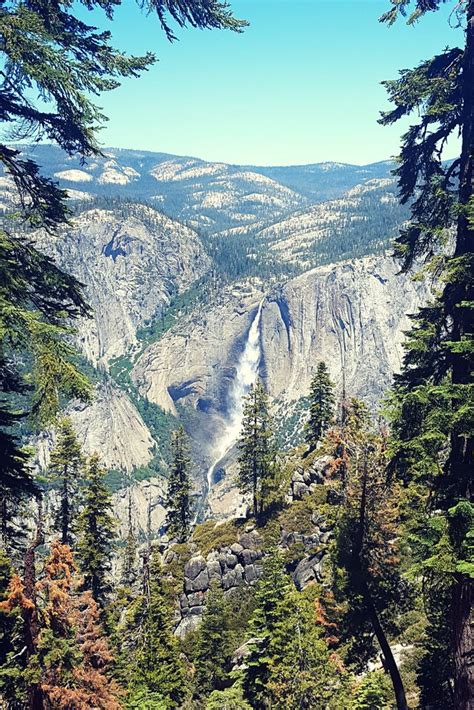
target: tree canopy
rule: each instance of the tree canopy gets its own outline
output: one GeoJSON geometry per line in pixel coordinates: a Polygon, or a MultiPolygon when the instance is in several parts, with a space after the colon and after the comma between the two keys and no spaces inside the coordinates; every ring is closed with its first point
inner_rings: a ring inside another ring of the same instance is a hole
{"type": "MultiPolygon", "coordinates": [[[[473,355],[473,316],[474,296],[473,267],[474,219],[474,1],[468,0],[455,5],[454,13],[465,34],[465,47],[447,48],[414,68],[402,70],[398,79],[384,82],[394,108],[382,114],[381,124],[389,125],[408,115],[415,120],[403,137],[397,172],[401,201],[411,204],[411,219],[396,241],[396,252],[401,259],[403,271],[426,262],[441,281],[441,294],[415,315],[406,348],[403,371],[397,378],[393,403],[394,441],[392,468],[412,493],[412,507],[415,512],[419,571],[424,574],[430,598],[438,602],[443,595],[451,634],[451,658],[454,669],[454,699],[447,683],[444,696],[436,699],[444,706],[466,709],[470,706],[474,684],[473,643],[471,619],[473,565],[472,548],[474,513],[472,484],[473,456],[472,435],[474,418],[473,355]],[[454,161],[446,161],[444,148],[452,135],[460,138],[460,154],[454,161]],[[447,588],[447,593],[440,596],[440,585],[447,588]]],[[[392,0],[393,7],[381,19],[391,25],[400,14],[413,23],[427,13],[439,10],[443,2],[439,0],[392,0]]]]}

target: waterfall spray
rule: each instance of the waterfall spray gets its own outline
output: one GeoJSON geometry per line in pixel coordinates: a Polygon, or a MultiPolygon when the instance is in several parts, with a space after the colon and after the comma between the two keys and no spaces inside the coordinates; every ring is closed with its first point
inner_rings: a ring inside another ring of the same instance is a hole
{"type": "Polygon", "coordinates": [[[263,299],[258,308],[249,330],[246,344],[236,366],[236,373],[229,392],[229,399],[228,414],[224,431],[214,447],[215,458],[207,473],[208,494],[212,485],[214,472],[217,466],[238,440],[242,423],[243,413],[243,399],[257,379],[259,365],[261,356],[260,341],[260,323],[263,304],[263,299]]]}

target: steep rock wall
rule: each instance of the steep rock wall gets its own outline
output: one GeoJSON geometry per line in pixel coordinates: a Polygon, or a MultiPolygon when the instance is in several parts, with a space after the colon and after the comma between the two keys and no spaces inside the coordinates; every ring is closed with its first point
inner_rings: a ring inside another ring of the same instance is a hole
{"type": "Polygon", "coordinates": [[[263,368],[268,389],[272,397],[287,402],[294,402],[309,392],[310,381],[319,360],[325,360],[340,392],[342,385],[342,374],[344,370],[347,395],[360,397],[374,407],[390,385],[393,373],[399,371],[402,362],[404,333],[411,325],[407,314],[415,313],[428,294],[426,286],[414,283],[409,277],[396,274],[399,266],[391,259],[378,256],[325,266],[309,271],[274,290],[268,295],[262,315],[262,336],[263,368]]]}
{"type": "MultiPolygon", "coordinates": [[[[92,402],[86,405],[74,402],[68,407],[65,413],[71,418],[80,443],[85,454],[99,453],[103,464],[108,468],[130,472],[135,468],[145,465],[151,460],[154,443],[149,431],[137,410],[124,392],[110,383],[97,384],[92,402]]],[[[36,464],[44,470],[49,464],[49,453],[54,443],[54,434],[50,431],[46,431],[40,437],[36,447],[36,464]]]]}
{"type": "Polygon", "coordinates": [[[65,270],[78,278],[85,286],[86,298],[93,311],[93,318],[79,321],[77,338],[80,349],[93,364],[107,364],[110,359],[122,355],[137,342],[136,335],[137,328],[156,316],[168,304],[173,293],[183,291],[209,270],[210,261],[194,231],[150,208],[140,205],[130,205],[125,213],[119,209],[90,209],[81,214],[56,237],[38,235],[38,246],[56,260],[65,270]]]}

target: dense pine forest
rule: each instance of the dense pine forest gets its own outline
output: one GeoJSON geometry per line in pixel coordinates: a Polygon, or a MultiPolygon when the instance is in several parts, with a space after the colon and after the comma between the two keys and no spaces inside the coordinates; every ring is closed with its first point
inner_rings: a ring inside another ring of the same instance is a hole
{"type": "MultiPolygon", "coordinates": [[[[206,260],[206,271],[193,273],[183,289],[168,281],[167,303],[139,326],[133,351],[110,358],[109,366],[93,364],[77,349],[78,324],[92,317],[85,286],[40,248],[86,210],[113,210],[117,219],[142,219],[150,231],[162,229],[162,212],[147,206],[145,218],[133,199],[119,200],[106,194],[73,208],[69,194],[21,150],[22,143],[54,142],[66,155],[88,161],[103,156],[97,131],[106,118],[95,101],[126,78],[137,78],[156,61],[155,55],[129,56],[113,47],[111,34],[86,23],[83,10],[104,12],[111,21],[121,0],[66,2],[13,0],[0,6],[2,117],[10,139],[0,145],[3,174],[14,197],[12,209],[3,206],[0,241],[0,707],[8,710],[163,709],[350,710],[418,709],[469,710],[474,707],[474,654],[472,609],[474,521],[472,439],[474,403],[472,373],[474,186],[474,0],[453,3],[451,20],[463,28],[464,46],[446,49],[384,84],[391,106],[379,119],[386,126],[410,117],[394,172],[398,187],[382,197],[389,206],[381,217],[377,192],[366,195],[355,220],[349,200],[343,203],[342,216],[311,244],[304,260],[279,260],[272,246],[277,222],[222,233],[198,233],[190,261],[206,260]],[[313,381],[290,419],[298,435],[282,446],[288,423],[268,392],[265,367],[252,350],[251,334],[258,328],[266,297],[260,290],[246,339],[237,349],[253,379],[234,391],[228,409],[241,414],[237,436],[215,462],[229,467],[242,504],[238,515],[217,520],[208,514],[206,500],[222,473],[216,465],[209,468],[204,493],[195,491],[195,447],[189,434],[197,426],[194,412],[179,405],[170,413],[149,399],[131,366],[145,350],[196,310],[206,315],[212,300],[244,283],[277,284],[315,267],[383,251],[392,239],[400,271],[435,284],[430,301],[411,317],[402,368],[377,411],[347,387],[345,366],[326,357],[312,364],[313,381]],[[112,384],[127,395],[152,436],[150,459],[132,471],[107,467],[100,452],[85,451],[67,407],[91,404],[98,387],[112,384]],[[146,526],[138,527],[131,483],[145,482],[146,526]],[[157,526],[150,480],[160,480],[165,520],[157,526]],[[457,136],[459,157],[445,161],[444,146],[457,136]]],[[[244,32],[247,25],[222,0],[149,0],[138,4],[173,42],[175,27],[244,32]]],[[[446,4],[441,0],[390,0],[381,23],[419,23],[446,4]]],[[[111,240],[106,246],[114,263],[121,253],[111,240]]],[[[178,225],[191,241],[190,224],[178,225]]]]}

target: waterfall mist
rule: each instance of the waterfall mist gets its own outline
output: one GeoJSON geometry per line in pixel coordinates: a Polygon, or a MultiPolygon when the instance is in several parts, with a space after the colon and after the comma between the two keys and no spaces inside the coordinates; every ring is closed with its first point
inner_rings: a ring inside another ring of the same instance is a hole
{"type": "Polygon", "coordinates": [[[231,385],[228,397],[229,404],[227,418],[224,431],[216,443],[214,449],[214,461],[208,470],[207,476],[208,492],[212,485],[214,472],[218,464],[230,450],[239,438],[243,415],[243,399],[257,379],[259,364],[261,355],[260,342],[260,323],[263,304],[262,300],[251,324],[248,334],[247,341],[237,363],[235,377],[231,385]]]}

